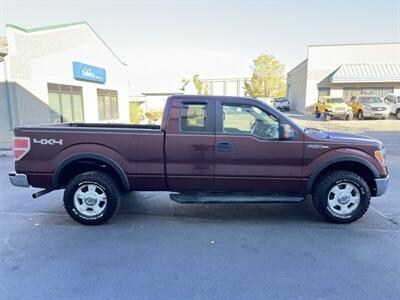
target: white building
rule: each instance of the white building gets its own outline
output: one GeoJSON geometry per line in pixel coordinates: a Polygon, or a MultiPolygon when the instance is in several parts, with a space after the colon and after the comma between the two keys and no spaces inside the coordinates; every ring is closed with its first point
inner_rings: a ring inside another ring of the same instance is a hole
{"type": "Polygon", "coordinates": [[[288,73],[287,78],[287,91],[288,97],[291,103],[292,109],[303,112],[317,102],[319,96],[328,95],[344,97],[346,99],[359,94],[372,94],[383,96],[388,93],[395,93],[400,94],[400,43],[380,43],[376,44],[358,44],[336,45],[314,45],[308,47],[308,58],[302,62],[288,73]]]}
{"type": "MultiPolygon", "coordinates": [[[[251,78],[208,78],[204,79],[199,77],[199,82],[201,82],[203,90],[203,93],[210,95],[223,96],[246,96],[246,92],[244,88],[246,82],[251,81],[251,78]]],[[[197,94],[197,90],[192,78],[189,83],[186,87],[184,93],[193,95],[197,94]]]]}
{"type": "Polygon", "coordinates": [[[129,122],[128,78],[126,64],[121,61],[111,49],[99,36],[87,22],[80,22],[53,26],[28,29],[10,25],[6,25],[6,37],[0,40],[0,148],[9,147],[12,136],[12,127],[19,125],[24,125],[67,122],[129,122]]]}

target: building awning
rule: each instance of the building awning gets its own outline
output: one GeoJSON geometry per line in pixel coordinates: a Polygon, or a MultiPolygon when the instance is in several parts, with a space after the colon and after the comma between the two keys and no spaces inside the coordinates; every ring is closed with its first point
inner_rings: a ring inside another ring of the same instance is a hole
{"type": "Polygon", "coordinates": [[[328,77],[330,83],[365,83],[388,82],[400,82],[400,64],[345,64],[340,67],[328,77]]]}

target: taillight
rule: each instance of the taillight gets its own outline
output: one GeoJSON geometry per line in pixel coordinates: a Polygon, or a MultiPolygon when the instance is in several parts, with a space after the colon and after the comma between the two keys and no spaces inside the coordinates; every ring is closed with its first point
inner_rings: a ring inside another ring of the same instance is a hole
{"type": "Polygon", "coordinates": [[[30,138],[28,137],[14,137],[13,144],[14,159],[17,160],[19,160],[23,158],[30,150],[30,138]]]}

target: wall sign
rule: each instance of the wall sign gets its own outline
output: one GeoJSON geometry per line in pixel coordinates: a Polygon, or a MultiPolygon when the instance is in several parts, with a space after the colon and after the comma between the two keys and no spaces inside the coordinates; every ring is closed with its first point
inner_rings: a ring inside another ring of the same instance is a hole
{"type": "Polygon", "coordinates": [[[80,80],[93,82],[102,83],[104,84],[106,81],[106,71],[105,69],[90,65],[85,64],[78,62],[73,62],[73,75],[76,80],[80,80]]]}

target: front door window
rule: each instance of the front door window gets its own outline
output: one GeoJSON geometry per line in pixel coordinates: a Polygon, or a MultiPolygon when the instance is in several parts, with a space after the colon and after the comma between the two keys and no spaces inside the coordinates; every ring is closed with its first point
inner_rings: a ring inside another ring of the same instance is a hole
{"type": "Polygon", "coordinates": [[[252,135],[259,138],[266,139],[279,139],[279,133],[278,129],[279,123],[278,119],[274,116],[267,113],[254,106],[246,105],[239,105],[223,104],[223,132],[229,134],[252,135]]]}

